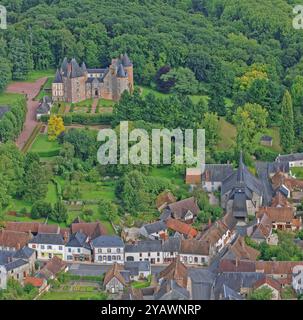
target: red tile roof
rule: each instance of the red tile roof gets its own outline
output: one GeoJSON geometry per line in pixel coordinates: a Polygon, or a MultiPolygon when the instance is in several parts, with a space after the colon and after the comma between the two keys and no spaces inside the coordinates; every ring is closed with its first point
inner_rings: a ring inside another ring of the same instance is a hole
{"type": "Polygon", "coordinates": [[[42,286],[45,282],[45,280],[41,278],[31,277],[26,277],[24,280],[24,284],[30,284],[34,286],[34,287],[38,287],[38,288],[42,286]]]}
{"type": "Polygon", "coordinates": [[[156,201],[156,205],[157,209],[161,208],[163,205],[167,205],[176,202],[176,199],[174,195],[169,191],[164,191],[158,195],[156,201]]]}
{"type": "Polygon", "coordinates": [[[5,230],[0,230],[0,246],[5,247],[14,248],[18,250],[19,249],[23,247],[28,243],[32,236],[31,234],[24,232],[20,232],[8,230],[4,229],[5,230]]]}
{"type": "Polygon", "coordinates": [[[267,216],[274,222],[290,222],[293,220],[294,216],[294,209],[290,207],[262,207],[264,208],[260,208],[257,214],[257,217],[259,217],[263,214],[266,213],[267,216]]]}
{"type": "Polygon", "coordinates": [[[256,267],[255,265],[255,261],[244,260],[240,260],[236,259],[237,260],[229,259],[221,259],[219,265],[219,272],[255,272],[256,267]]]}
{"type": "Polygon", "coordinates": [[[15,231],[24,232],[38,233],[38,229],[40,224],[39,222],[7,222],[5,228],[7,230],[15,231]]]}
{"type": "Polygon", "coordinates": [[[174,280],[181,286],[185,288],[187,287],[188,275],[188,271],[186,266],[180,261],[179,257],[172,262],[163,270],[159,273],[159,278],[161,279],[163,278],[169,280],[174,280]]]}
{"type": "Polygon", "coordinates": [[[178,232],[188,236],[188,237],[193,238],[197,236],[198,232],[197,230],[190,225],[183,222],[179,220],[170,218],[165,221],[167,228],[171,229],[178,232]]]}
{"type": "Polygon", "coordinates": [[[41,269],[40,273],[45,273],[46,275],[50,273],[54,276],[65,269],[67,265],[63,260],[55,256],[51,259],[51,260],[47,262],[45,266],[41,269]]]}
{"type": "Polygon", "coordinates": [[[126,282],[124,278],[121,273],[124,269],[125,268],[121,265],[117,263],[114,263],[114,264],[106,273],[104,277],[104,281],[103,283],[105,287],[109,282],[110,281],[114,278],[119,279],[117,280],[125,286],[126,286],[126,282]]]}
{"type": "Polygon", "coordinates": [[[82,232],[88,236],[93,239],[99,236],[108,234],[107,233],[106,228],[99,222],[94,222],[90,223],[72,223],[71,228],[72,235],[73,234],[80,231],[82,232]]]}
{"type": "Polygon", "coordinates": [[[281,283],[280,283],[276,280],[271,277],[268,277],[267,275],[267,277],[260,279],[254,284],[254,289],[257,289],[266,284],[271,287],[279,291],[281,291],[282,285],[281,287],[281,283]]]}

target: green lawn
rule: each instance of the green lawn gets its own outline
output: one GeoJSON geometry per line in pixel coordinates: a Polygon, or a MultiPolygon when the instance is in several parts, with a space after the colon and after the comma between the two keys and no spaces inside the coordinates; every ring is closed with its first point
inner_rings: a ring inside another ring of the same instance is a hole
{"type": "Polygon", "coordinates": [[[56,141],[49,141],[48,139],[48,135],[46,134],[39,134],[36,138],[30,150],[31,152],[36,153],[40,156],[46,158],[58,155],[60,148],[60,144],[56,141]]]}
{"type": "Polygon", "coordinates": [[[271,128],[265,129],[262,134],[258,134],[257,137],[257,142],[260,143],[260,140],[263,135],[267,135],[272,137],[273,139],[273,146],[271,147],[264,146],[264,147],[272,150],[278,152],[282,152],[282,149],[280,143],[280,135],[279,128],[277,127],[273,127],[271,128]]]}
{"type": "Polygon", "coordinates": [[[295,176],[297,180],[298,179],[303,179],[303,168],[301,167],[292,167],[291,170],[291,174],[295,176]]]}
{"type": "Polygon", "coordinates": [[[79,106],[79,107],[83,106],[87,106],[88,107],[92,105],[93,101],[93,99],[87,99],[85,100],[84,100],[80,102],[74,103],[75,106],[79,106]]]}
{"type": "Polygon", "coordinates": [[[174,172],[170,166],[166,166],[168,167],[162,167],[152,168],[150,172],[150,176],[162,178],[166,178],[170,180],[171,180],[172,184],[181,186],[184,185],[184,179],[181,174],[180,176],[178,173],[174,172]]]}
{"type": "Polygon", "coordinates": [[[196,104],[200,102],[200,100],[202,100],[206,102],[207,103],[208,103],[210,98],[208,96],[200,95],[194,95],[190,96],[190,97],[192,101],[192,102],[196,104]]]}
{"type": "Polygon", "coordinates": [[[79,292],[75,291],[69,292],[53,292],[51,291],[41,296],[40,300],[106,300],[107,296],[105,293],[93,292],[79,292]]]}
{"type": "Polygon", "coordinates": [[[22,96],[21,94],[9,93],[1,93],[0,96],[0,105],[11,105],[15,103],[22,96]]]}
{"type": "Polygon", "coordinates": [[[165,98],[170,96],[170,94],[165,94],[148,87],[141,86],[139,87],[142,91],[142,97],[146,97],[148,94],[152,93],[158,98],[165,98]]]}
{"type": "Polygon", "coordinates": [[[113,107],[115,105],[115,101],[103,99],[99,99],[98,104],[99,107],[105,107],[103,108],[109,107],[113,107]]]}
{"type": "Polygon", "coordinates": [[[235,126],[228,122],[223,118],[221,117],[219,121],[220,133],[220,141],[218,145],[218,148],[222,150],[226,150],[230,149],[233,144],[235,143],[236,135],[236,130],[235,126]]]}
{"type": "Polygon", "coordinates": [[[54,80],[54,76],[50,76],[52,77],[48,77],[47,81],[41,89],[39,93],[36,97],[35,100],[40,101],[45,96],[50,96],[52,95],[51,91],[52,87],[52,83],[54,80]]]}
{"type": "Polygon", "coordinates": [[[19,81],[20,80],[13,82],[34,82],[40,79],[40,78],[49,77],[54,77],[56,71],[52,69],[47,69],[49,70],[34,70],[30,72],[29,73],[26,78],[25,80],[19,81]]]}

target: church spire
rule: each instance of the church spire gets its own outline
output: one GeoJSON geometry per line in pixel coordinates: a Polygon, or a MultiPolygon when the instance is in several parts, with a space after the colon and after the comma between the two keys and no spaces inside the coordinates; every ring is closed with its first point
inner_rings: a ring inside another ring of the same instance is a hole
{"type": "Polygon", "coordinates": [[[242,151],[241,149],[240,154],[239,162],[238,173],[237,178],[238,182],[243,182],[244,180],[244,170],[243,155],[242,151]]]}

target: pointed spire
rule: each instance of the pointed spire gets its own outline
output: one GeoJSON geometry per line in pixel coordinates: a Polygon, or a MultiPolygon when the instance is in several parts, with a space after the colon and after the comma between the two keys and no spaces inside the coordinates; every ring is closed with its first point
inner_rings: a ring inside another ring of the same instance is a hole
{"type": "Polygon", "coordinates": [[[122,64],[120,64],[117,71],[117,75],[118,77],[123,78],[127,77],[127,75],[122,64]]]}
{"type": "Polygon", "coordinates": [[[64,73],[66,73],[68,64],[68,60],[67,57],[65,57],[61,65],[61,71],[64,73]]]}
{"type": "Polygon", "coordinates": [[[239,166],[238,169],[238,173],[237,178],[238,182],[243,182],[244,180],[244,169],[243,156],[242,149],[240,152],[239,166]]]}
{"type": "Polygon", "coordinates": [[[128,53],[125,53],[122,58],[122,63],[124,67],[128,67],[132,66],[132,63],[127,54],[128,53]]]}
{"type": "Polygon", "coordinates": [[[87,68],[85,63],[84,60],[81,67],[84,72],[87,72],[87,68]]]}
{"type": "Polygon", "coordinates": [[[53,83],[63,83],[62,77],[60,72],[57,68],[55,79],[53,83]]]}

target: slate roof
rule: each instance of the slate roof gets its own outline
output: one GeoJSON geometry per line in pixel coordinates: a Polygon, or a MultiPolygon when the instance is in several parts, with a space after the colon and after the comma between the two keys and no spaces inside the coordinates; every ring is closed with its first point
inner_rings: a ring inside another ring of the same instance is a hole
{"type": "Polygon", "coordinates": [[[4,115],[5,113],[9,112],[10,108],[11,107],[5,106],[0,106],[0,120],[4,115]]]}
{"type": "Polygon", "coordinates": [[[165,231],[167,228],[166,224],[162,221],[156,221],[156,222],[144,225],[143,228],[145,228],[146,231],[148,235],[162,231],[165,231]]]}
{"type": "Polygon", "coordinates": [[[181,243],[181,239],[178,237],[169,237],[167,240],[163,241],[162,246],[163,253],[164,252],[179,252],[180,250],[181,243]]]}
{"type": "Polygon", "coordinates": [[[35,252],[36,251],[26,246],[24,246],[24,247],[17,251],[16,252],[14,255],[14,258],[29,259],[35,252]]]}
{"type": "Polygon", "coordinates": [[[267,135],[263,135],[261,138],[261,141],[270,142],[274,139],[272,137],[267,135]]]}
{"type": "Polygon", "coordinates": [[[162,282],[159,289],[154,295],[154,299],[157,300],[187,300],[191,297],[188,291],[177,283],[176,281],[172,280],[167,280],[167,279],[163,281],[162,282]]]}
{"type": "Polygon", "coordinates": [[[234,189],[238,190],[242,189],[250,200],[252,196],[252,191],[259,195],[263,195],[263,186],[260,180],[256,178],[253,174],[251,174],[243,162],[242,153],[240,155],[239,166],[237,170],[231,175],[224,180],[222,184],[221,193],[223,195],[230,192],[234,189]]]}
{"type": "Polygon", "coordinates": [[[279,155],[276,159],[277,162],[286,162],[299,161],[303,160],[303,153],[292,153],[294,154],[279,155]]]}
{"type": "Polygon", "coordinates": [[[15,260],[6,264],[5,267],[7,271],[9,271],[20,267],[24,265],[28,264],[28,261],[26,261],[22,259],[19,259],[15,260]]]}
{"type": "Polygon", "coordinates": [[[223,284],[223,300],[244,300],[244,299],[239,293],[234,290],[233,290],[227,286],[228,285],[223,284]]]}
{"type": "Polygon", "coordinates": [[[83,72],[82,68],[80,67],[75,58],[73,58],[70,63],[71,67],[71,71],[70,76],[72,78],[82,77],[84,75],[83,72]]]}
{"type": "Polygon", "coordinates": [[[270,218],[269,218],[267,214],[262,214],[264,215],[260,216],[260,222],[255,226],[253,231],[251,235],[251,238],[254,239],[266,240],[271,234],[272,228],[272,222],[270,218]]]}
{"type": "Polygon", "coordinates": [[[62,234],[37,234],[34,238],[29,241],[29,243],[34,244],[42,244],[59,245],[64,245],[64,241],[62,236],[60,235],[62,234]]]}
{"type": "Polygon", "coordinates": [[[243,192],[237,192],[234,194],[233,209],[232,207],[233,216],[236,218],[246,218],[248,213],[247,210],[247,202],[246,204],[247,197],[245,193],[243,192]]]}
{"type": "Polygon", "coordinates": [[[104,236],[100,236],[94,239],[92,242],[93,247],[109,247],[107,248],[114,247],[124,247],[124,243],[120,237],[116,236],[112,236],[102,235],[104,236]]]}
{"type": "Polygon", "coordinates": [[[161,240],[142,240],[144,241],[139,241],[133,244],[125,245],[125,252],[130,252],[128,253],[135,252],[161,252],[162,248],[162,244],[161,240]]]}
{"type": "Polygon", "coordinates": [[[263,278],[265,278],[265,274],[261,273],[253,272],[225,272],[218,275],[215,281],[214,290],[214,296],[216,300],[218,300],[223,297],[224,297],[223,287],[224,285],[229,287],[230,289],[239,293],[241,290],[241,288],[247,288],[251,289],[257,281],[263,278]]]}
{"type": "Polygon", "coordinates": [[[91,249],[90,245],[87,241],[87,237],[88,238],[84,233],[78,232],[74,234],[70,237],[70,239],[66,245],[66,247],[82,247],[87,249],[91,249]]]}
{"type": "Polygon", "coordinates": [[[63,81],[62,77],[61,72],[57,69],[54,81],[52,82],[55,83],[63,83],[63,81]]]}
{"type": "Polygon", "coordinates": [[[125,53],[122,58],[122,63],[124,67],[129,67],[133,65],[127,54],[128,53],[125,53]]]}
{"type": "Polygon", "coordinates": [[[125,78],[127,77],[127,73],[126,73],[124,68],[122,64],[121,63],[118,67],[117,74],[117,76],[121,78],[125,78]]]}
{"type": "Polygon", "coordinates": [[[199,269],[191,268],[193,269],[189,269],[189,276],[191,279],[191,289],[192,299],[195,300],[211,300],[212,296],[212,287],[215,280],[216,275],[206,269],[199,269]]]}
{"type": "Polygon", "coordinates": [[[221,182],[229,176],[233,174],[233,166],[229,164],[206,164],[204,173],[202,175],[202,180],[204,181],[217,182],[221,182]]]}
{"type": "Polygon", "coordinates": [[[151,270],[150,262],[148,261],[126,261],[124,264],[124,269],[128,271],[129,271],[131,276],[138,276],[140,272],[146,272],[151,270]]]}

